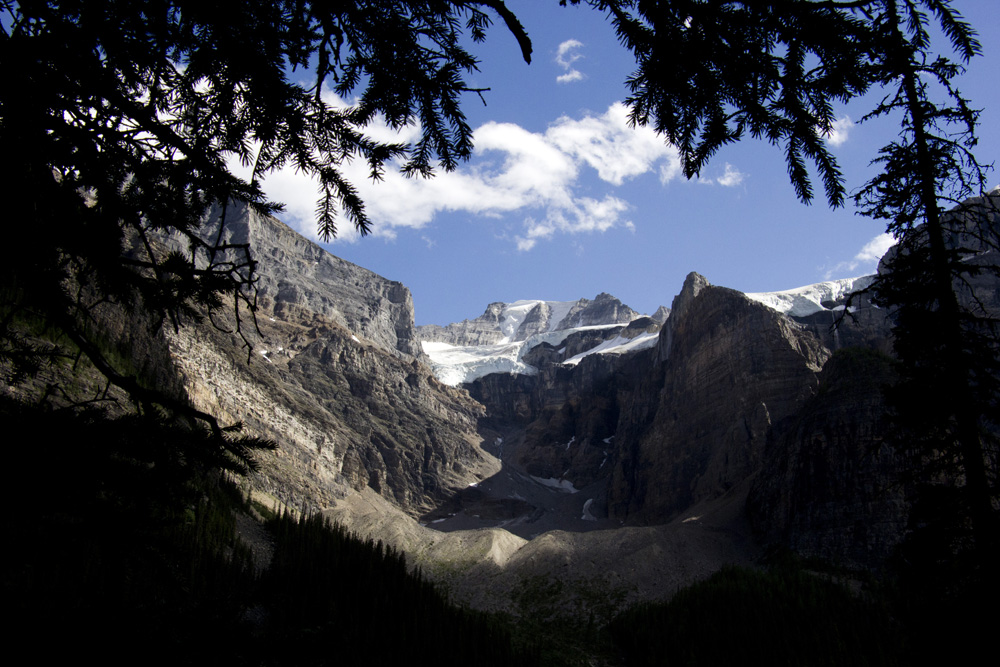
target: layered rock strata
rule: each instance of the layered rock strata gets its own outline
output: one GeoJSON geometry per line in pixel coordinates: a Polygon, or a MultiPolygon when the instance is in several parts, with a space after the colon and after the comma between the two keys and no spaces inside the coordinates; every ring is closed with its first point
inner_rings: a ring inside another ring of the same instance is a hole
{"type": "Polygon", "coordinates": [[[746,298],[742,293],[708,285],[703,277],[691,273],[673,305],[671,316],[662,330],[651,373],[635,392],[624,391],[620,399],[623,403],[616,438],[618,449],[608,501],[611,514],[633,522],[650,523],[666,521],[696,502],[720,496],[758,470],[764,448],[776,425],[792,416],[817,391],[817,374],[830,354],[813,335],[779,313],[746,298]]]}
{"type": "MultiPolygon", "coordinates": [[[[242,422],[252,433],[276,440],[280,449],[268,459],[259,483],[289,504],[323,507],[350,490],[370,487],[414,516],[426,511],[458,490],[498,470],[499,463],[481,449],[476,424],[484,409],[464,392],[442,385],[418,357],[411,296],[405,287],[331,255],[272,218],[261,217],[244,209],[230,210],[222,239],[235,243],[250,243],[258,268],[258,331],[250,331],[251,355],[230,332],[234,327],[232,311],[219,311],[212,317],[217,326],[183,327],[170,337],[172,352],[194,405],[229,422],[242,422]]],[[[244,321],[243,330],[253,329],[244,321]]]]}

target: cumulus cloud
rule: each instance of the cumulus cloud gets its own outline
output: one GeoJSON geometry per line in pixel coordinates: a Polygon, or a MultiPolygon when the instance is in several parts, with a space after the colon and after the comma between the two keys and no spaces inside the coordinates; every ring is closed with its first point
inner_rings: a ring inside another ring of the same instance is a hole
{"type": "Polygon", "coordinates": [[[869,241],[859,252],[854,259],[859,262],[870,262],[877,263],[896,242],[892,235],[887,233],[883,233],[869,241]]]}
{"type": "MultiPolygon", "coordinates": [[[[343,164],[343,175],[355,185],[374,224],[374,235],[393,237],[400,228],[420,229],[441,213],[460,212],[476,216],[507,217],[523,227],[509,236],[522,252],[558,234],[602,233],[614,228],[635,229],[627,217],[628,203],[613,194],[613,188],[647,173],[656,173],[664,184],[680,176],[679,154],[650,128],[629,128],[626,109],[618,102],[601,114],[578,118],[560,117],[543,132],[532,132],[513,123],[488,122],[474,132],[475,153],[473,159],[452,173],[440,172],[432,179],[404,177],[389,163],[382,181],[373,183],[362,160],[343,164]],[[606,185],[605,192],[595,191],[591,182],[584,197],[581,178],[595,175],[606,185]]],[[[289,168],[268,176],[263,185],[270,198],[287,203],[283,219],[304,234],[315,239],[314,209],[318,194],[315,182],[289,168]]],[[[354,241],[358,235],[343,218],[337,235],[340,241],[354,241]]],[[[365,131],[391,140],[386,127],[378,125],[365,131]]],[[[411,139],[420,128],[403,128],[404,135],[411,139]]]]}
{"type": "Polygon", "coordinates": [[[891,234],[883,233],[873,238],[862,247],[854,257],[850,260],[840,262],[825,273],[824,279],[829,280],[835,278],[844,277],[844,273],[865,272],[875,273],[878,263],[885,254],[896,242],[891,234]]]}
{"type": "Polygon", "coordinates": [[[824,132],[823,134],[827,142],[834,147],[838,147],[844,144],[849,139],[849,132],[855,125],[849,116],[845,116],[837,120],[832,124],[828,131],[824,132]]]}
{"type": "Polygon", "coordinates": [[[571,39],[563,42],[558,46],[557,53],[555,59],[556,63],[565,70],[565,73],[557,77],[557,83],[568,83],[585,79],[584,74],[574,67],[574,63],[583,57],[579,50],[585,45],[576,39],[571,39]]]}
{"type": "Polygon", "coordinates": [[[660,169],[661,181],[665,183],[680,174],[680,160],[676,149],[669,146],[649,127],[630,128],[628,122],[628,110],[622,103],[616,103],[600,116],[590,116],[577,120],[564,116],[559,119],[546,131],[546,139],[561,151],[596,170],[601,179],[619,187],[626,180],[648,172],[654,163],[664,162],[660,169]]]}

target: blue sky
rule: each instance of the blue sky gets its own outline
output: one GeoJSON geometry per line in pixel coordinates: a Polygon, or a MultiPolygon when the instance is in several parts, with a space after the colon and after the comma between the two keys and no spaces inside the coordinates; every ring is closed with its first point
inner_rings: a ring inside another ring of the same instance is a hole
{"type": "MultiPolygon", "coordinates": [[[[675,152],[649,129],[629,130],[624,122],[625,79],[635,66],[602,15],[585,7],[560,8],[556,0],[507,0],[533,39],[533,64],[524,64],[514,39],[499,23],[490,31],[486,44],[473,47],[482,68],[469,82],[489,89],[486,106],[471,94],[464,107],[476,135],[476,155],[455,172],[422,181],[391,174],[382,184],[370,184],[358,167],[356,179],[375,225],[374,235],[360,239],[348,229],[326,249],[339,256],[407,285],[413,293],[417,324],[443,324],[480,315],[489,302],[525,299],[572,300],[608,291],[640,312],[652,313],[659,304],[669,305],[689,271],[699,271],[712,283],[750,292],[782,290],[828,279],[871,273],[884,244],[881,224],[855,215],[852,206],[831,211],[820,194],[810,207],[799,203],[789,183],[780,148],[751,140],[719,152],[698,180],[686,181],[680,174],[675,152]]],[[[952,4],[978,29],[984,52],[961,81],[960,89],[982,112],[978,157],[987,164],[1000,158],[1000,113],[995,82],[1000,46],[994,27],[1000,23],[1000,0],[957,0],[952,4]]],[[[845,123],[833,147],[852,191],[871,174],[868,162],[898,132],[892,122],[857,124],[875,96],[837,110],[845,123]]],[[[314,239],[315,184],[285,172],[265,181],[267,193],[288,206],[282,220],[314,239]]],[[[1000,175],[991,173],[990,185],[1000,182],[1000,175]]]]}

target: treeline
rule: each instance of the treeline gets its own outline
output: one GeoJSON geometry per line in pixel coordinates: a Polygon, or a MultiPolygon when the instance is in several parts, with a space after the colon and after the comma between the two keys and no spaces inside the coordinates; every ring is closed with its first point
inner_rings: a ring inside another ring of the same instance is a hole
{"type": "Polygon", "coordinates": [[[277,543],[273,561],[261,581],[260,596],[268,610],[266,653],[267,664],[411,664],[415,662],[439,665],[523,665],[538,664],[535,652],[514,644],[506,624],[495,617],[451,605],[429,582],[409,572],[402,554],[375,541],[361,540],[317,514],[299,521],[286,514],[267,523],[277,543]]]}
{"type": "Polygon", "coordinates": [[[408,572],[402,555],[378,543],[361,540],[315,516],[299,520],[286,515],[269,518],[263,528],[274,554],[267,563],[240,540],[237,520],[248,521],[249,504],[236,486],[217,470],[211,435],[152,416],[108,419],[96,410],[39,408],[0,398],[0,417],[5,425],[8,512],[4,514],[3,597],[10,620],[3,627],[7,645],[42,663],[88,656],[107,664],[164,664],[307,665],[346,664],[538,665],[534,652],[514,643],[506,626],[498,618],[452,606],[430,583],[408,572]]]}
{"type": "Polygon", "coordinates": [[[618,616],[608,627],[615,643],[624,654],[629,667],[749,664],[813,666],[864,665],[899,665],[904,652],[901,631],[884,606],[854,594],[839,584],[801,570],[760,571],[731,567],[722,570],[708,579],[677,592],[669,602],[641,604],[618,616]]]}

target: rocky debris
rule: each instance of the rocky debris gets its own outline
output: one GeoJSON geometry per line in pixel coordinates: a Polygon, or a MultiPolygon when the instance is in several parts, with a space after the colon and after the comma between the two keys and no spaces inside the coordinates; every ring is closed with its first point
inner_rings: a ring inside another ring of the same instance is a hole
{"type": "Polygon", "coordinates": [[[447,590],[450,597],[475,608],[519,614],[543,614],[550,618],[592,619],[603,625],[625,605],[639,601],[665,599],[681,588],[711,575],[724,565],[751,564],[758,555],[743,510],[745,486],[722,498],[701,504],[666,525],[619,528],[586,532],[549,531],[528,541],[499,528],[443,532],[419,525],[368,488],[337,499],[325,514],[363,538],[378,539],[406,553],[408,564],[447,590]]]}

